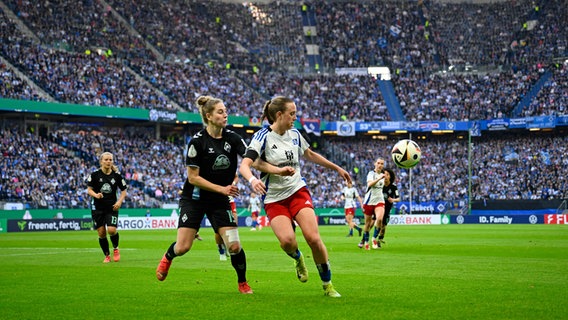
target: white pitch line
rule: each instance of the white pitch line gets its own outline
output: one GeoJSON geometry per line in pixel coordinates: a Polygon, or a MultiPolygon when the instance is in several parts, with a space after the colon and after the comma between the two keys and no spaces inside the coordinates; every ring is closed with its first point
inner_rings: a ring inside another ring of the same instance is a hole
{"type": "MultiPolygon", "coordinates": [[[[4,250],[24,250],[28,252],[24,253],[14,253],[4,254],[0,253],[0,257],[28,256],[43,255],[51,255],[60,254],[64,251],[69,252],[100,252],[100,248],[50,248],[52,247],[44,248],[34,248],[24,247],[20,248],[16,247],[9,247],[7,248],[1,248],[4,250]],[[29,252],[33,250],[38,252],[29,252]]],[[[137,249],[119,249],[122,251],[133,251],[137,249]]]]}

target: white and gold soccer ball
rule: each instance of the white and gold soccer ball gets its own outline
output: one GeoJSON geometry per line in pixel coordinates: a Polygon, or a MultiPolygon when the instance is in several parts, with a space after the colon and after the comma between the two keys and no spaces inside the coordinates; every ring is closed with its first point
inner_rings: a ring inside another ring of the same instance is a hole
{"type": "Polygon", "coordinates": [[[420,162],[421,154],[421,150],[419,146],[415,141],[409,139],[405,139],[397,142],[393,147],[391,152],[391,156],[394,163],[399,167],[405,169],[409,169],[414,167],[420,162]]]}

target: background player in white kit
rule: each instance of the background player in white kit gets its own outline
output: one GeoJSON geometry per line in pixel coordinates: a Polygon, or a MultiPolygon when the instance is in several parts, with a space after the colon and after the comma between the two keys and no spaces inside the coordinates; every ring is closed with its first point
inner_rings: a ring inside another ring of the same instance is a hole
{"type": "Polygon", "coordinates": [[[344,209],[345,213],[346,223],[349,227],[349,232],[347,236],[352,238],[353,234],[353,229],[357,230],[360,237],[362,233],[362,229],[353,221],[356,211],[357,205],[355,200],[358,200],[362,209],[363,207],[363,202],[359,194],[357,189],[353,186],[352,182],[348,182],[346,186],[342,189],[342,197],[344,201],[344,209]]]}

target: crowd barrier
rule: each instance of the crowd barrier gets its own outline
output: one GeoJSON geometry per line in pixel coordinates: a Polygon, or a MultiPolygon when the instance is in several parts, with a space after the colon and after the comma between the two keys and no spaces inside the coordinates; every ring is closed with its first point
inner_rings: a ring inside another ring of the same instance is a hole
{"type": "MultiPolygon", "coordinates": [[[[403,225],[438,225],[461,224],[557,224],[568,225],[568,215],[564,214],[494,215],[461,215],[431,214],[429,215],[391,215],[389,223],[390,226],[403,225]]],[[[10,219],[0,218],[0,233],[11,232],[65,231],[93,230],[93,223],[90,218],[38,219],[10,219]]],[[[118,224],[118,230],[142,230],[177,229],[178,220],[177,216],[148,216],[130,217],[120,216],[118,224]]],[[[345,216],[334,215],[336,216],[318,216],[318,222],[320,226],[339,225],[346,225],[345,216]]],[[[238,220],[239,227],[249,227],[253,224],[250,216],[240,216],[238,220]]],[[[265,227],[270,225],[266,216],[260,216],[258,220],[259,224],[265,227]]],[[[206,217],[201,224],[204,229],[212,226],[209,221],[206,217]]],[[[355,217],[354,222],[361,224],[363,217],[355,217]]]]}

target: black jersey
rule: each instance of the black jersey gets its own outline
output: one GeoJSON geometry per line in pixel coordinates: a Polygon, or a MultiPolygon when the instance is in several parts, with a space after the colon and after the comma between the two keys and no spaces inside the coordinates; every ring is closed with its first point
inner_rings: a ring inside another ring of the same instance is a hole
{"type": "MultiPolygon", "coordinates": [[[[224,129],[220,139],[216,139],[210,136],[206,129],[203,129],[192,137],[188,145],[186,156],[186,166],[194,167],[198,167],[200,176],[212,183],[223,186],[231,185],[234,179],[238,164],[237,155],[243,156],[246,150],[246,144],[240,135],[230,130],[224,129]]],[[[217,201],[221,201],[228,202],[228,197],[219,193],[204,190],[192,185],[186,178],[183,189],[181,199],[192,200],[202,200],[210,202],[217,201]]]]}
{"type": "Polygon", "coordinates": [[[123,190],[127,188],[126,182],[120,174],[113,171],[107,175],[100,169],[88,175],[87,183],[88,187],[91,187],[95,193],[102,193],[104,198],[100,199],[92,198],[91,203],[92,210],[99,210],[113,206],[118,201],[117,193],[118,189],[123,190]]]}
{"type": "Polygon", "coordinates": [[[399,198],[399,194],[397,186],[395,184],[391,184],[388,186],[383,187],[383,191],[385,202],[385,214],[389,214],[393,206],[393,203],[389,202],[388,199],[389,197],[394,199],[399,198]]]}

